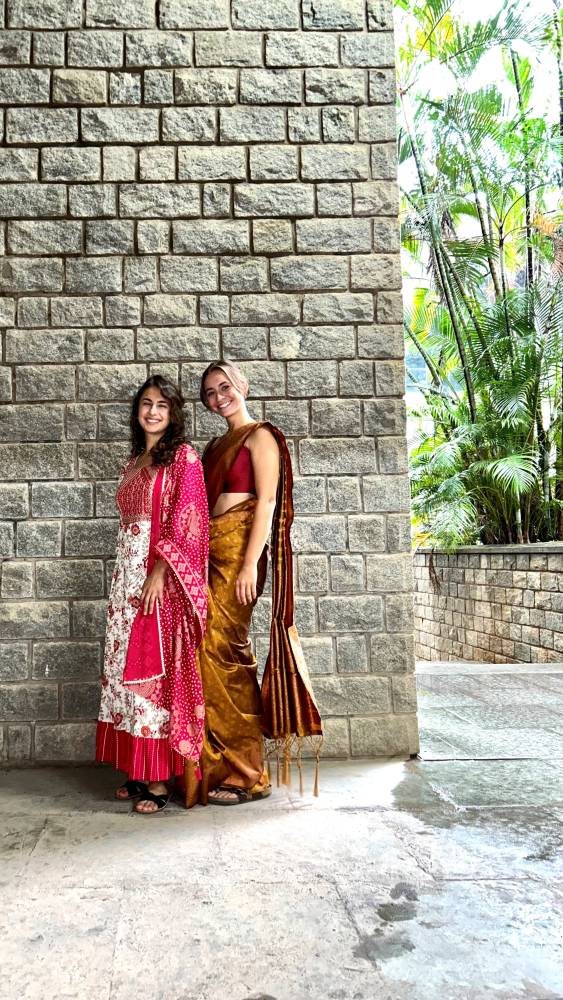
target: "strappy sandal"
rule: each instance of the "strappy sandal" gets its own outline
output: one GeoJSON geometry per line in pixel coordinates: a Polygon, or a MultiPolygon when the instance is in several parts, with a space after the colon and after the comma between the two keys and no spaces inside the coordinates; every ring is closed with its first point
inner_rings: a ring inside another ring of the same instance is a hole
{"type": "Polygon", "coordinates": [[[123,785],[116,789],[115,798],[117,801],[126,802],[135,799],[142,795],[147,788],[147,783],[135,780],[127,780],[123,785]],[[121,796],[117,794],[121,789],[124,789],[129,793],[125,796],[121,796]]]}
{"type": "Polygon", "coordinates": [[[266,789],[253,793],[246,789],[230,785],[221,785],[211,791],[208,795],[208,802],[222,806],[233,806],[266,798],[271,794],[271,789],[266,789]],[[223,799],[213,797],[213,792],[226,792],[234,794],[237,797],[233,799],[223,799]]]}
{"type": "Polygon", "coordinates": [[[154,815],[165,809],[172,795],[168,794],[163,794],[157,795],[146,789],[142,794],[133,810],[137,814],[145,816],[149,816],[154,815]],[[154,802],[157,806],[156,810],[148,811],[142,811],[137,808],[138,804],[145,801],[154,802]]]}

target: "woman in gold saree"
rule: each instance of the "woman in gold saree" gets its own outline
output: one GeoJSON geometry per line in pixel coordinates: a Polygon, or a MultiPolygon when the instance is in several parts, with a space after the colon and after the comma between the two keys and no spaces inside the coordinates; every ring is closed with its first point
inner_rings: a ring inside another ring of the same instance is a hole
{"type": "Polygon", "coordinates": [[[289,529],[293,517],[291,463],[283,433],[269,423],[252,421],[247,408],[248,383],[240,369],[229,362],[213,362],[202,375],[200,396],[205,406],[227,420],[227,433],[211,441],[202,456],[210,516],[210,542],[207,632],[197,658],[206,702],[206,732],[201,760],[202,780],[198,789],[193,769],[186,768],[186,805],[198,801],[232,806],[269,796],[271,788],[264,762],[264,734],[286,749],[286,760],[293,737],[320,735],[322,730],[293,622],[293,586],[289,529]],[[249,639],[252,610],[264,587],[267,565],[267,542],[272,530],[273,616],[270,651],[260,692],[255,659],[249,639]]]}

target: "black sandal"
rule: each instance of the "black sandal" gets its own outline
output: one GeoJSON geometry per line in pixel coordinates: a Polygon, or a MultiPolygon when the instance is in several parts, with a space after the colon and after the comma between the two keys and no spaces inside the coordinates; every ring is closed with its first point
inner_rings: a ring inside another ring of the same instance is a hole
{"type": "Polygon", "coordinates": [[[135,799],[142,795],[147,788],[147,783],[135,780],[127,780],[123,785],[116,789],[115,798],[117,801],[126,802],[135,799]],[[126,796],[120,796],[116,793],[125,788],[129,794],[126,796]]]}
{"type": "Polygon", "coordinates": [[[253,793],[246,789],[230,785],[221,785],[211,791],[208,796],[208,801],[214,804],[224,806],[233,806],[266,798],[271,794],[271,788],[253,793]],[[233,793],[237,797],[234,799],[223,799],[211,797],[213,792],[224,792],[233,793]]]}
{"type": "Polygon", "coordinates": [[[168,794],[163,794],[157,795],[146,789],[142,794],[136,805],[144,801],[154,802],[157,806],[157,810],[147,811],[141,811],[135,806],[133,810],[135,813],[146,816],[154,815],[159,812],[165,809],[172,795],[168,794]]]}

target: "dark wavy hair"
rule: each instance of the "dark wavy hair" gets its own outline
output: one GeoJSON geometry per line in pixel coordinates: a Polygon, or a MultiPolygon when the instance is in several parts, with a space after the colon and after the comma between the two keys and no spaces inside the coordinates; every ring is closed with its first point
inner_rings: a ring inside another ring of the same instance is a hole
{"type": "Polygon", "coordinates": [[[131,438],[131,458],[136,457],[145,450],[145,434],[139,423],[138,414],[140,401],[145,392],[151,388],[156,388],[170,404],[170,422],[164,433],[151,452],[154,465],[169,465],[172,461],[178,447],[187,441],[183,409],[185,401],[178,387],[168,379],[161,375],[157,374],[148,378],[138,390],[133,398],[130,418],[131,438]]]}

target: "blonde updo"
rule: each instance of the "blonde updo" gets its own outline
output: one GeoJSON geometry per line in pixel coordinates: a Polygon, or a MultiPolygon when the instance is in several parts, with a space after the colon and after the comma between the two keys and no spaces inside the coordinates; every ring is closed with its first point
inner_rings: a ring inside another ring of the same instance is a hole
{"type": "Polygon", "coordinates": [[[246,400],[249,390],[249,383],[245,376],[239,367],[233,363],[227,360],[218,360],[212,362],[205,370],[202,375],[200,385],[200,399],[204,406],[209,409],[205,392],[205,380],[213,371],[218,370],[222,371],[233,387],[243,395],[246,400]]]}

